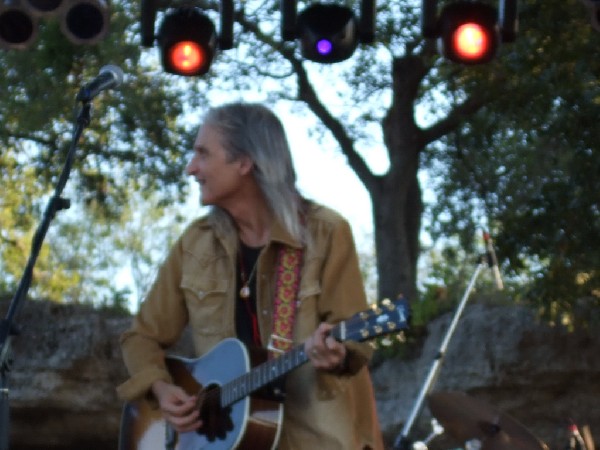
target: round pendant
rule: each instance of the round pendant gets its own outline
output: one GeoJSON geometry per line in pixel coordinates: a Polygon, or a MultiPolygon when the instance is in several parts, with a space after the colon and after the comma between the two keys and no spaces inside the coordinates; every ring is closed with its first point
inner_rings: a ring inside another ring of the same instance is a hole
{"type": "Polygon", "coordinates": [[[250,288],[246,285],[241,288],[239,293],[241,298],[248,298],[250,295],[250,288]]]}

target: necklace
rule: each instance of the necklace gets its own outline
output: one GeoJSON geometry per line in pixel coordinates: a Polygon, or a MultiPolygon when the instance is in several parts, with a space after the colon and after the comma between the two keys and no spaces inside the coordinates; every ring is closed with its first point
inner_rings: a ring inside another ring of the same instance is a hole
{"type": "Polygon", "coordinates": [[[242,299],[246,299],[250,297],[251,293],[250,287],[250,283],[255,273],[257,267],[258,259],[256,260],[252,269],[248,277],[246,279],[246,273],[242,254],[240,251],[240,274],[242,286],[239,292],[239,294],[242,299]]]}

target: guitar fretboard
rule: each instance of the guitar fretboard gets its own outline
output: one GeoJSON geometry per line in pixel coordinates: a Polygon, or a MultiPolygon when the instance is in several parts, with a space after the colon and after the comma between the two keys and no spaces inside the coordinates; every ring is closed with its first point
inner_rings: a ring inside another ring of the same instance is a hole
{"type": "Polygon", "coordinates": [[[309,360],[304,351],[304,345],[300,345],[277,357],[255,367],[249,372],[221,386],[221,405],[224,407],[229,406],[240,400],[279,378],[309,360]]]}
{"type": "MultiPolygon", "coordinates": [[[[349,319],[338,324],[331,329],[330,335],[340,342],[349,340],[360,342],[378,336],[402,329],[406,327],[409,315],[408,305],[405,299],[400,298],[394,302],[384,301],[382,307],[375,307],[374,309],[357,313],[349,319]]],[[[231,381],[220,386],[220,398],[222,407],[230,406],[240,400],[279,378],[309,360],[304,351],[304,344],[300,344],[292,349],[255,367],[245,374],[238,377],[231,381]]]]}

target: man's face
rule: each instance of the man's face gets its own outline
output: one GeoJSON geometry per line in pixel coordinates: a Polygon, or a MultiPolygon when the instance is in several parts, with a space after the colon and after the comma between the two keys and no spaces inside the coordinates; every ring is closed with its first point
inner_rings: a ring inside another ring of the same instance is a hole
{"type": "Polygon", "coordinates": [[[226,209],[229,202],[235,199],[241,188],[244,175],[248,173],[246,161],[243,157],[233,161],[222,144],[221,134],[218,129],[210,126],[201,126],[193,146],[193,156],[186,168],[186,173],[194,177],[200,186],[201,194],[201,204],[206,205],[216,205],[226,209]]]}

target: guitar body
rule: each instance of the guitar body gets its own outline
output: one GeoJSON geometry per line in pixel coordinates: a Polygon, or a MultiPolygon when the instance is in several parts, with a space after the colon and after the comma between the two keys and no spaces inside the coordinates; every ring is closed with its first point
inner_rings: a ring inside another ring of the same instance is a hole
{"type": "MultiPolygon", "coordinates": [[[[149,404],[143,400],[125,403],[123,410],[119,443],[119,450],[229,450],[274,449],[277,444],[284,409],[279,401],[261,399],[251,394],[230,405],[229,413],[233,428],[222,439],[218,437],[211,441],[206,435],[194,431],[178,434],[172,431],[163,418],[160,410],[151,408],[149,404]]],[[[167,366],[176,384],[192,395],[197,394],[200,390],[222,385],[249,372],[252,366],[260,361],[251,360],[245,347],[239,340],[230,338],[222,341],[202,357],[195,359],[167,357],[167,366]]],[[[263,358],[253,354],[251,358],[263,358]]]]}
{"type": "MultiPolygon", "coordinates": [[[[285,375],[309,360],[304,350],[304,344],[299,344],[275,358],[268,359],[265,350],[253,350],[250,354],[238,339],[230,338],[221,342],[201,358],[193,359],[166,357],[166,363],[175,383],[191,395],[198,395],[200,400],[198,406],[203,423],[202,432],[175,433],[162,417],[159,409],[152,409],[148,403],[142,400],[124,404],[118,450],[254,450],[275,449],[279,440],[280,426],[283,416],[281,390],[285,375]]],[[[350,318],[334,326],[329,335],[340,341],[351,341],[362,342],[371,338],[394,332],[398,332],[408,327],[409,309],[407,301],[400,296],[395,302],[386,301],[368,310],[357,313],[350,318]]]]}

